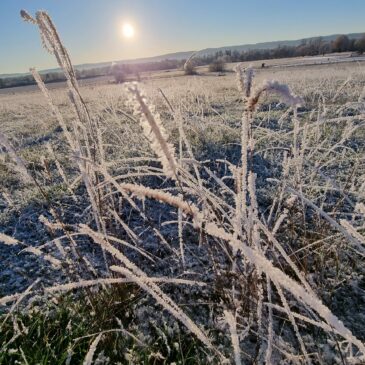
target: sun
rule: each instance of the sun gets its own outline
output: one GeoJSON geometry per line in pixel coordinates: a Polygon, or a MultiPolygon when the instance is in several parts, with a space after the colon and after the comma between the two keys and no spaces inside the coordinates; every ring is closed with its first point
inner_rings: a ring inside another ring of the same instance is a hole
{"type": "Polygon", "coordinates": [[[129,23],[124,23],[122,26],[122,34],[124,37],[129,39],[134,37],[135,33],[135,28],[129,23]]]}

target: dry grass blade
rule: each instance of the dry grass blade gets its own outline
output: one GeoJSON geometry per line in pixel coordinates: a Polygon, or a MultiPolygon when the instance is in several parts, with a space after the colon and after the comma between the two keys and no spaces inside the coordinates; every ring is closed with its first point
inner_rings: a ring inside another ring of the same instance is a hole
{"type": "Polygon", "coordinates": [[[93,360],[94,354],[96,350],[97,346],[102,338],[103,334],[104,333],[99,333],[101,334],[98,334],[91,344],[86,356],[84,360],[83,365],[91,365],[93,360]]]}

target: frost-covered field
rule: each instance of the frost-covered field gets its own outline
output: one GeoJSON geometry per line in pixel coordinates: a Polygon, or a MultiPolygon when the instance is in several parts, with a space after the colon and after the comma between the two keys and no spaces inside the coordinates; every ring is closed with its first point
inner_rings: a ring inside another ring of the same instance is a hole
{"type": "MultiPolygon", "coordinates": [[[[69,79],[68,89],[57,88],[49,92],[25,91],[0,95],[0,242],[0,302],[2,314],[0,322],[0,363],[84,364],[209,364],[360,364],[365,362],[365,283],[364,278],[365,218],[365,68],[357,64],[345,64],[252,70],[244,64],[223,76],[205,73],[198,75],[146,81],[139,85],[77,85],[67,58],[50,29],[45,38],[59,59],[69,79]]],[[[43,27],[49,26],[48,18],[43,15],[43,27]]]]}

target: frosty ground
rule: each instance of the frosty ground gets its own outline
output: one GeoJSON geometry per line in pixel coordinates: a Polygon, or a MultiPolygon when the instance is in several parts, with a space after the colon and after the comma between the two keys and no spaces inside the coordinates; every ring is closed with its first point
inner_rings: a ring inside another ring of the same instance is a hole
{"type": "MultiPolygon", "coordinates": [[[[254,147],[249,166],[257,174],[256,191],[259,215],[303,273],[318,296],[360,340],[365,341],[365,290],[363,256],[336,231],[320,213],[324,210],[331,219],[349,221],[357,230],[351,234],[360,241],[364,239],[365,165],[364,157],[365,141],[364,106],[365,67],[359,63],[285,67],[284,64],[256,70],[256,82],[271,78],[290,86],[293,91],[304,99],[303,105],[295,112],[274,96],[266,96],[258,107],[252,127],[254,147]],[[289,187],[299,193],[294,204],[288,203],[289,187]],[[285,172],[285,159],[294,160],[285,172]],[[301,196],[314,203],[317,210],[301,196]]],[[[137,206],[149,219],[147,223],[123,201],[115,209],[124,219],[132,233],[111,223],[108,230],[120,238],[130,237],[141,251],[128,247],[123,252],[151,277],[168,277],[203,282],[208,285],[207,289],[166,287],[166,291],[182,306],[186,308],[198,324],[217,330],[212,335],[219,351],[228,354],[229,342],[219,331],[225,332],[224,326],[217,325],[220,304],[224,302],[233,277],[229,261],[209,239],[195,234],[190,222],[184,220],[184,263],[180,250],[178,236],[178,212],[144,198],[137,206]],[[164,238],[154,235],[155,226],[164,238]]],[[[179,126],[173,114],[177,111],[182,116],[184,129],[205,183],[222,195],[222,206],[233,204],[229,192],[236,189],[233,166],[239,166],[241,153],[241,127],[243,104],[231,64],[224,76],[201,70],[199,75],[153,78],[141,82],[148,98],[156,106],[172,143],[179,149],[179,126]]],[[[91,222],[91,208],[71,157],[67,150],[62,130],[40,92],[33,88],[8,91],[0,95],[0,130],[6,135],[61,215],[65,225],[91,222]]],[[[99,125],[108,159],[104,164],[121,180],[170,191],[175,189],[157,169],[158,163],[132,112],[124,86],[110,84],[105,79],[89,82],[80,88],[87,106],[99,125]],[[145,161],[151,162],[147,170],[145,161]]],[[[58,230],[40,220],[41,215],[52,222],[49,202],[36,186],[22,182],[4,149],[0,156],[0,232],[13,237],[24,245],[41,248],[58,259],[63,258],[56,240],[60,237],[58,230]]],[[[109,277],[101,249],[85,239],[78,242],[78,255],[85,259],[75,271],[51,265],[24,246],[0,245],[0,296],[22,292],[40,278],[39,288],[68,283],[74,277],[84,280],[109,277]]],[[[303,338],[314,363],[324,364],[354,362],[351,345],[333,340],[325,340],[323,334],[303,325],[303,338]]],[[[130,328],[141,334],[143,340],[150,344],[153,338],[159,338],[160,363],[169,363],[173,358],[169,343],[160,332],[157,316],[149,300],[144,297],[133,304],[133,324],[130,328]]],[[[242,356],[248,363],[260,362],[264,355],[259,350],[257,330],[250,322],[251,301],[258,301],[258,295],[243,294],[240,329],[242,356]]],[[[296,352],[295,333],[290,331],[288,322],[277,310],[275,330],[280,333],[273,362],[292,363],[306,361],[296,352]],[[297,354],[291,360],[285,353],[297,354]]],[[[66,122],[71,124],[75,116],[69,104],[65,87],[57,87],[50,91],[66,122]]],[[[268,254],[285,271],[290,271],[283,260],[268,254]]],[[[182,158],[182,164],[191,164],[191,158],[186,153],[182,158]]],[[[212,359],[200,353],[202,364],[212,359]]],[[[174,328],[171,319],[166,319],[166,328],[174,328]]],[[[292,309],[300,309],[296,303],[289,300],[292,309]]],[[[43,303],[46,298],[35,298],[36,304],[43,303]]],[[[258,290],[247,285],[246,290],[258,290]]]]}

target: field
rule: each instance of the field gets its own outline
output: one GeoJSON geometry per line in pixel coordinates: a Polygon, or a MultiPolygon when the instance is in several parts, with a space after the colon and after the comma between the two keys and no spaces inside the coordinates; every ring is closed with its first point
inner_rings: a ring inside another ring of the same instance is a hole
{"type": "Polygon", "coordinates": [[[221,364],[363,364],[365,360],[365,282],[364,278],[365,230],[365,68],[360,62],[310,65],[301,64],[288,66],[282,59],[276,66],[262,69],[258,65],[229,65],[229,70],[220,76],[201,68],[196,76],[150,74],[141,84],[114,85],[102,78],[78,86],[66,61],[63,65],[70,82],[52,86],[49,92],[30,88],[11,89],[0,94],[0,241],[0,364],[53,364],[221,364]]]}

